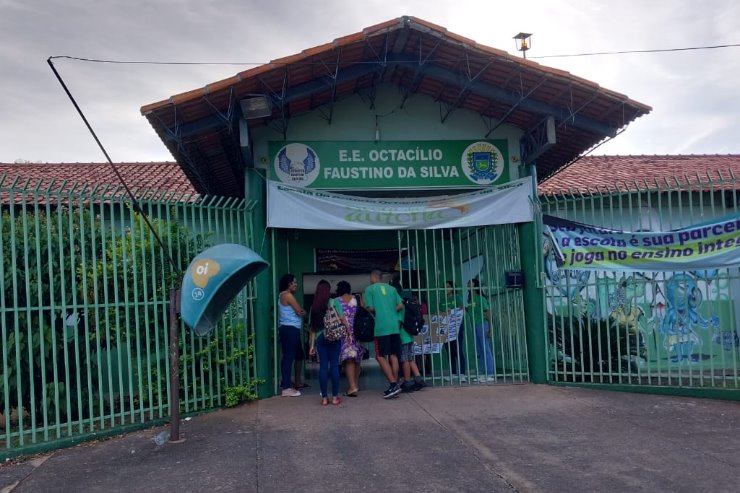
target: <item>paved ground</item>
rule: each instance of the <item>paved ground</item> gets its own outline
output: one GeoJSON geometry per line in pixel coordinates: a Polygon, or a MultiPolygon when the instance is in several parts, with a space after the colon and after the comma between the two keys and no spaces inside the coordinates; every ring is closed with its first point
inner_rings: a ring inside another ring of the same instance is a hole
{"type": "Polygon", "coordinates": [[[316,392],[297,398],[275,398],[192,418],[181,425],[184,443],[156,446],[152,438],[166,428],[155,428],[110,440],[63,450],[29,461],[0,467],[0,492],[77,491],[243,491],[247,492],[318,491],[383,491],[580,492],[607,491],[740,492],[740,403],[608,392],[535,385],[512,385],[428,389],[393,400],[382,400],[376,391],[368,391],[337,406],[320,407],[316,392]]]}

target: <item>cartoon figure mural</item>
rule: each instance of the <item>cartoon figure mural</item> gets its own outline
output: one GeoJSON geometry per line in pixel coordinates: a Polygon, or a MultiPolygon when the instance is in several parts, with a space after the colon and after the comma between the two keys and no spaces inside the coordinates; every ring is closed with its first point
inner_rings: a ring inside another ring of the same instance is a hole
{"type": "Polygon", "coordinates": [[[670,355],[671,362],[676,363],[688,362],[694,363],[699,361],[699,355],[695,353],[695,349],[701,346],[701,340],[695,328],[695,326],[705,330],[711,327],[719,328],[719,319],[718,315],[712,315],[711,319],[706,319],[698,312],[703,300],[702,291],[698,288],[696,279],[691,274],[679,273],[672,276],[665,284],[665,295],[667,303],[666,313],[661,324],[660,329],[664,337],[664,345],[670,355]]]}
{"type": "MultiPolygon", "coordinates": [[[[572,270],[560,269],[557,264],[553,247],[549,238],[545,237],[543,241],[544,267],[549,287],[555,291],[556,296],[549,296],[548,299],[551,303],[556,303],[564,298],[567,303],[576,308],[576,313],[579,318],[585,315],[593,316],[596,309],[596,304],[595,300],[581,292],[587,287],[592,272],[585,270],[572,270]]],[[[551,313],[555,307],[550,305],[551,313]]]]}
{"type": "Polygon", "coordinates": [[[634,369],[645,362],[647,358],[647,349],[645,341],[645,312],[635,301],[644,297],[644,284],[635,280],[633,276],[622,278],[609,298],[609,304],[610,310],[609,319],[618,325],[627,328],[627,333],[623,335],[623,359],[628,360],[634,369]]]}

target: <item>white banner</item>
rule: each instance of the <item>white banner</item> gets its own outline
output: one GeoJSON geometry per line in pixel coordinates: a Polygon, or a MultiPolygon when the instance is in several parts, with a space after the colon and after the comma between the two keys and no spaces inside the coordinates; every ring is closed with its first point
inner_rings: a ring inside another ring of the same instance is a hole
{"type": "Polygon", "coordinates": [[[498,187],[492,187],[465,194],[405,199],[360,197],[303,188],[293,187],[272,181],[268,182],[267,219],[268,227],[283,228],[329,230],[433,229],[529,222],[533,220],[531,200],[531,178],[524,178],[498,187]]]}

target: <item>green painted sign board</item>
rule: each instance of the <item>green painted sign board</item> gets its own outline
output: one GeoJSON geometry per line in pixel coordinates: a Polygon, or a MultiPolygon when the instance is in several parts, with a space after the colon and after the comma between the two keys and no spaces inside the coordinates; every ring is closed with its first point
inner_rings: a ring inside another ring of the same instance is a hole
{"type": "Polygon", "coordinates": [[[490,140],[408,141],[300,141],[269,141],[270,176],[273,180],[300,187],[331,190],[354,189],[394,189],[483,187],[491,185],[500,185],[509,181],[509,161],[508,142],[503,139],[490,140]]]}

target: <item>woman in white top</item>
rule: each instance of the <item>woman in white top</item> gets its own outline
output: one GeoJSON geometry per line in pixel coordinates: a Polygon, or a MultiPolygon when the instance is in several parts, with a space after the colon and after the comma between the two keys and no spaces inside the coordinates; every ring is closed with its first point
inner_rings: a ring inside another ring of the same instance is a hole
{"type": "Polygon", "coordinates": [[[279,285],[280,291],[278,305],[278,334],[282,352],[281,369],[281,396],[300,396],[301,392],[291,387],[291,374],[294,360],[300,341],[300,334],[302,323],[301,318],[305,315],[305,311],[299,305],[294,294],[298,286],[296,278],[293,274],[287,273],[281,277],[279,285]]]}

